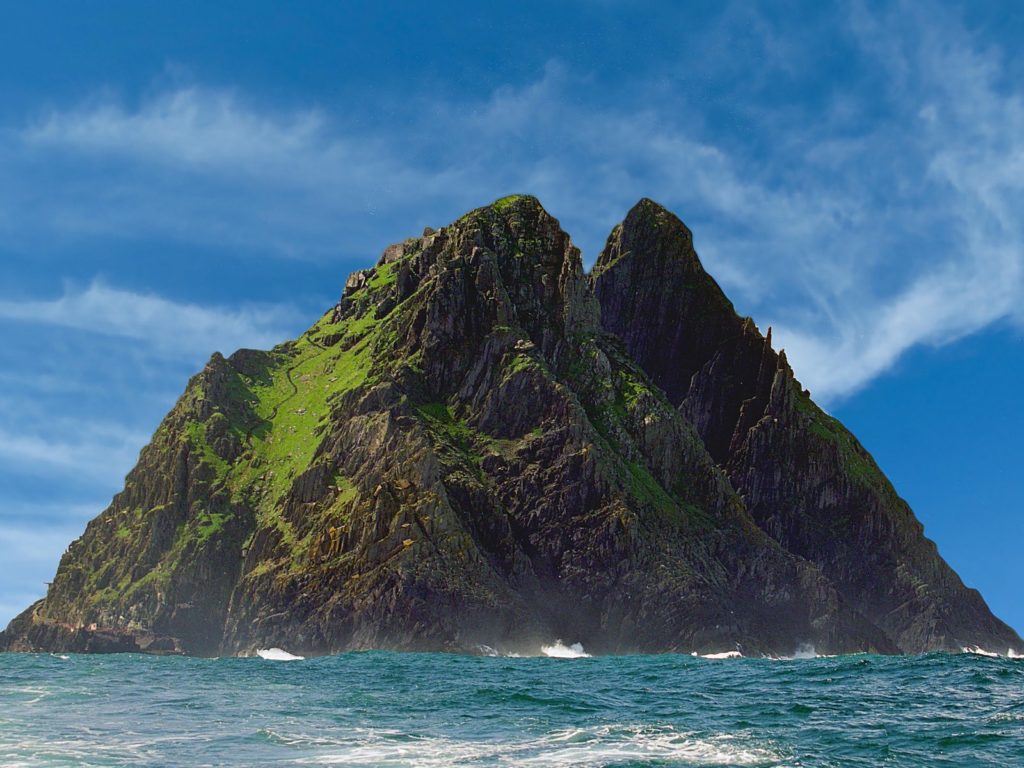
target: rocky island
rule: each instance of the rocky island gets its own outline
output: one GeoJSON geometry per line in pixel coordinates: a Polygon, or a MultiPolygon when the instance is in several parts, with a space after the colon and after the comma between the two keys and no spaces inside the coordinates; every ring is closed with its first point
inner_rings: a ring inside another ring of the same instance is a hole
{"type": "Polygon", "coordinates": [[[684,223],[651,200],[641,200],[612,232],[590,275],[561,225],[531,196],[512,196],[386,249],[377,264],[348,278],[341,301],[299,338],[266,352],[250,350],[212,357],[155,432],[121,491],[65,553],[47,594],[0,633],[0,649],[19,651],[141,652],[231,656],[277,645],[305,655],[371,648],[475,651],[482,645],[505,651],[529,650],[556,638],[583,643],[591,653],[741,651],[745,654],[788,654],[805,643],[822,652],[911,653],[977,647],[1024,650],[1024,644],[944,562],[914,515],[858,440],[810,399],[781,351],[734,307],[701,265],[684,223]]]}

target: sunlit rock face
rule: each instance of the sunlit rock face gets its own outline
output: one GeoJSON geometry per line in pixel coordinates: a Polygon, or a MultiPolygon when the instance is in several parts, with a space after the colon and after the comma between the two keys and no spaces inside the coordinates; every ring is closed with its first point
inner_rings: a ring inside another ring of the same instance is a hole
{"type": "Polygon", "coordinates": [[[269,351],[214,355],[161,425],[113,502],[67,550],[47,597],[18,617],[0,639],[9,650],[231,654],[281,648],[302,656],[365,648],[510,652],[583,643],[589,653],[664,651],[787,655],[808,644],[821,653],[1023,646],[940,559],[911,513],[857,441],[809,400],[783,357],[732,305],[699,264],[689,231],[670,213],[645,199],[613,231],[592,275],[586,275],[570,238],[533,197],[514,196],[473,211],[449,225],[388,247],[375,267],[351,275],[339,302],[300,338],[269,351]]]}

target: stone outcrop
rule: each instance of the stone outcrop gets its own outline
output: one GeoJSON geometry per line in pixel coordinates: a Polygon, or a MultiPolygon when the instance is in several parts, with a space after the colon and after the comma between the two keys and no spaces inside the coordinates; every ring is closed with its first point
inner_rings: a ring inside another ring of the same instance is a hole
{"type": "Polygon", "coordinates": [[[759,527],[787,550],[819,566],[851,606],[882,630],[902,652],[917,652],[977,645],[1002,650],[1021,645],[1016,633],[993,616],[977,591],[966,588],[923,533],[924,529],[861,444],[840,423],[817,407],[795,378],[783,352],[773,351],[770,330],[764,337],[749,318],[740,318],[713,279],[705,272],[693,248],[691,233],[677,217],[650,200],[641,200],[613,232],[595,266],[593,280],[605,328],[621,338],[632,355],[694,427],[759,527]]]}
{"type": "Polygon", "coordinates": [[[122,491],[66,553],[47,596],[12,622],[0,641],[9,650],[234,654],[277,645],[305,655],[366,648],[475,651],[480,645],[527,653],[556,638],[583,642],[591,652],[680,651],[788,654],[807,642],[824,652],[912,650],[1021,643],[944,564],[865,451],[802,392],[786,362],[732,306],[699,265],[688,231],[671,214],[645,200],[615,229],[592,277],[584,273],[578,251],[558,223],[532,197],[514,196],[477,210],[442,228],[388,247],[376,266],[351,276],[339,303],[298,339],[266,352],[247,350],[212,358],[156,432],[122,491]]]}

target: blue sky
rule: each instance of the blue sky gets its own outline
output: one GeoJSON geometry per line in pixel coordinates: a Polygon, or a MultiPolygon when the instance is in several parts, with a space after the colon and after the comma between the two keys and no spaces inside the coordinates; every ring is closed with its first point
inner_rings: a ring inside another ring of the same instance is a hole
{"type": "Polygon", "coordinates": [[[703,260],[742,312],[768,327],[816,398],[854,430],[907,498],[948,560],[1015,628],[1024,629],[1021,579],[1024,334],[1024,7],[1016,3],[771,3],[523,2],[490,6],[478,3],[145,3],[93,1],[0,6],[0,595],[0,623],[41,595],[62,550],[109,501],[163,414],[213,350],[268,346],[299,333],[335,301],[348,272],[371,264],[385,245],[511,192],[533,193],[561,220],[591,264],[608,231],[641,195],[658,199],[688,222],[703,260]]]}

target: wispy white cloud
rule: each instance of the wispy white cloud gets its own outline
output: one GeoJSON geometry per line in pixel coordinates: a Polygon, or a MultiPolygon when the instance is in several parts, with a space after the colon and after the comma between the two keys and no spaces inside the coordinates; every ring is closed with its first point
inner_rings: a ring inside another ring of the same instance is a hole
{"type": "Polygon", "coordinates": [[[304,161],[319,150],[344,155],[343,144],[324,137],[324,117],[316,109],[283,116],[260,115],[239,104],[236,96],[228,91],[187,87],[158,95],[133,111],[114,101],[107,101],[66,112],[53,112],[23,132],[23,138],[31,146],[54,147],[99,153],[113,153],[166,162],[178,169],[245,171],[252,175],[303,172],[294,176],[296,183],[307,183],[312,166],[304,161]]]}
{"type": "MultiPolygon", "coordinates": [[[[899,128],[866,145],[882,164],[896,152],[915,161],[889,177],[892,185],[913,188],[919,198],[899,216],[886,215],[884,197],[876,207],[879,219],[892,228],[930,223],[938,240],[908,244],[918,253],[890,252],[883,255],[882,267],[899,266],[901,260],[912,261],[916,267],[896,286],[861,281],[824,326],[786,322],[776,336],[790,347],[802,375],[827,397],[851,393],[891,367],[910,348],[921,343],[938,347],[1004,320],[1020,320],[1024,315],[1024,184],[1024,108],[1019,87],[1000,83],[1003,52],[981,46],[949,16],[918,11],[905,5],[895,14],[881,20],[858,10],[852,17],[852,29],[861,43],[890,76],[890,98],[903,106],[899,128]],[[908,46],[907,19],[915,31],[908,46]]],[[[836,262],[853,275],[858,265],[840,257],[836,262]]],[[[868,273],[876,282],[883,276],[868,273]]]]}
{"type": "Polygon", "coordinates": [[[577,82],[561,63],[551,61],[537,80],[522,87],[500,87],[486,100],[415,102],[401,122],[360,132],[317,109],[283,114],[257,110],[232,91],[194,86],[162,93],[134,108],[108,101],[50,114],[19,134],[28,151],[62,153],[125,163],[134,169],[124,177],[103,163],[88,196],[80,194],[88,178],[72,186],[73,198],[65,204],[58,189],[49,226],[80,232],[118,234],[140,230],[178,234],[201,242],[232,243],[241,238],[291,254],[356,246],[378,250],[382,219],[399,221],[395,237],[405,236],[426,214],[447,217],[511,191],[530,191],[572,224],[592,258],[608,230],[640,196],[656,194],[720,213],[742,210],[755,217],[744,225],[752,229],[773,213],[775,227],[799,231],[831,212],[815,204],[813,211],[785,191],[764,189],[726,152],[689,131],[662,106],[617,109],[573,99],[577,82]]]}
{"type": "Polygon", "coordinates": [[[97,281],[84,288],[68,287],[62,296],[52,299],[0,300],[0,319],[20,323],[57,326],[144,342],[157,353],[195,358],[220,350],[229,354],[239,347],[267,348],[285,339],[296,322],[297,312],[291,307],[273,306],[230,308],[212,307],[173,301],[155,294],[138,293],[112,287],[97,281]]]}
{"type": "Polygon", "coordinates": [[[32,502],[22,499],[0,498],[0,511],[5,522],[4,532],[0,532],[0,537],[21,537],[20,541],[27,541],[27,537],[38,535],[42,541],[64,538],[64,546],[83,531],[86,523],[97,515],[109,505],[110,499],[97,498],[90,500],[76,499],[61,501],[40,499],[32,502]]]}
{"type": "Polygon", "coordinates": [[[139,451],[149,438],[149,433],[124,428],[117,422],[98,422],[82,421],[77,423],[75,429],[66,431],[59,435],[21,432],[0,426],[0,458],[7,473],[14,470],[21,474],[48,477],[60,477],[62,473],[67,473],[80,482],[84,479],[96,484],[114,487],[122,480],[137,458],[139,451]]]}
{"type": "MultiPolygon", "coordinates": [[[[194,85],[163,92],[133,107],[111,99],[48,114],[19,133],[17,139],[34,158],[60,155],[82,164],[73,186],[55,191],[44,223],[70,231],[155,233],[210,243],[245,243],[289,254],[371,253],[383,246],[381,231],[393,240],[509,191],[538,194],[593,257],[608,229],[639,196],[652,196],[680,213],[694,229],[701,255],[744,311],[774,328],[805,384],[826,401],[850,394],[885,371],[915,344],[943,344],[1005,319],[1022,319],[1022,185],[1024,162],[1024,110],[1018,85],[1001,81],[1001,51],[975,41],[953,15],[902,6],[879,17],[858,7],[844,20],[853,51],[874,76],[863,94],[854,89],[832,95],[823,113],[808,114],[793,106],[742,104],[742,113],[755,116],[767,153],[752,153],[720,137],[696,115],[701,111],[664,83],[632,83],[628,100],[580,98],[585,81],[554,61],[532,84],[498,88],[484,100],[416,99],[395,109],[400,118],[358,128],[325,107],[279,112],[256,107],[237,92],[194,85]]],[[[154,339],[168,351],[271,342],[280,321],[260,311],[193,308],[95,285],[48,302],[0,303],[0,316],[81,327],[135,339],[154,339]]],[[[809,54],[752,10],[722,18],[754,29],[774,69],[796,78],[809,54]]]]}
{"type": "MultiPolygon", "coordinates": [[[[54,110],[10,137],[19,152],[5,163],[25,177],[54,162],[62,171],[48,181],[43,207],[25,205],[22,190],[0,184],[0,210],[14,210],[19,215],[6,217],[15,231],[29,227],[70,236],[162,237],[223,248],[239,246],[285,256],[324,257],[336,254],[340,248],[379,247],[378,214],[399,205],[407,213],[446,188],[436,171],[395,150],[394,136],[372,131],[353,131],[318,108],[287,112],[257,109],[232,90],[194,85],[161,92],[132,108],[106,95],[69,110],[54,110]]],[[[418,143],[408,140],[403,145],[408,152],[418,143]]]]}
{"type": "Polygon", "coordinates": [[[41,562],[45,563],[56,562],[56,558],[64,551],[73,540],[80,536],[84,528],[84,522],[77,525],[60,525],[40,526],[8,525],[0,526],[0,548],[10,559],[7,564],[13,566],[34,565],[41,562]]]}
{"type": "Polygon", "coordinates": [[[245,183],[273,183],[279,195],[294,194],[296,190],[327,191],[352,185],[363,189],[376,187],[382,182],[401,188],[406,171],[387,143],[368,134],[346,133],[319,108],[289,112],[261,111],[249,105],[235,92],[228,89],[188,86],[156,94],[132,110],[115,100],[106,99],[67,111],[54,111],[21,132],[21,138],[28,150],[53,150],[127,159],[161,166],[178,174],[185,173],[226,177],[245,183]]]}
{"type": "MultiPolygon", "coordinates": [[[[286,306],[213,307],[173,301],[157,295],[123,290],[96,281],[84,288],[68,287],[59,298],[0,300],[0,323],[7,342],[0,357],[5,396],[0,400],[0,488],[11,494],[13,488],[42,500],[55,488],[109,498],[121,485],[163,413],[170,407],[187,378],[216,349],[228,354],[241,347],[266,348],[294,334],[298,312],[286,306]]],[[[30,511],[0,498],[0,520],[30,511]]],[[[103,508],[95,504],[92,515],[103,508]]]]}

